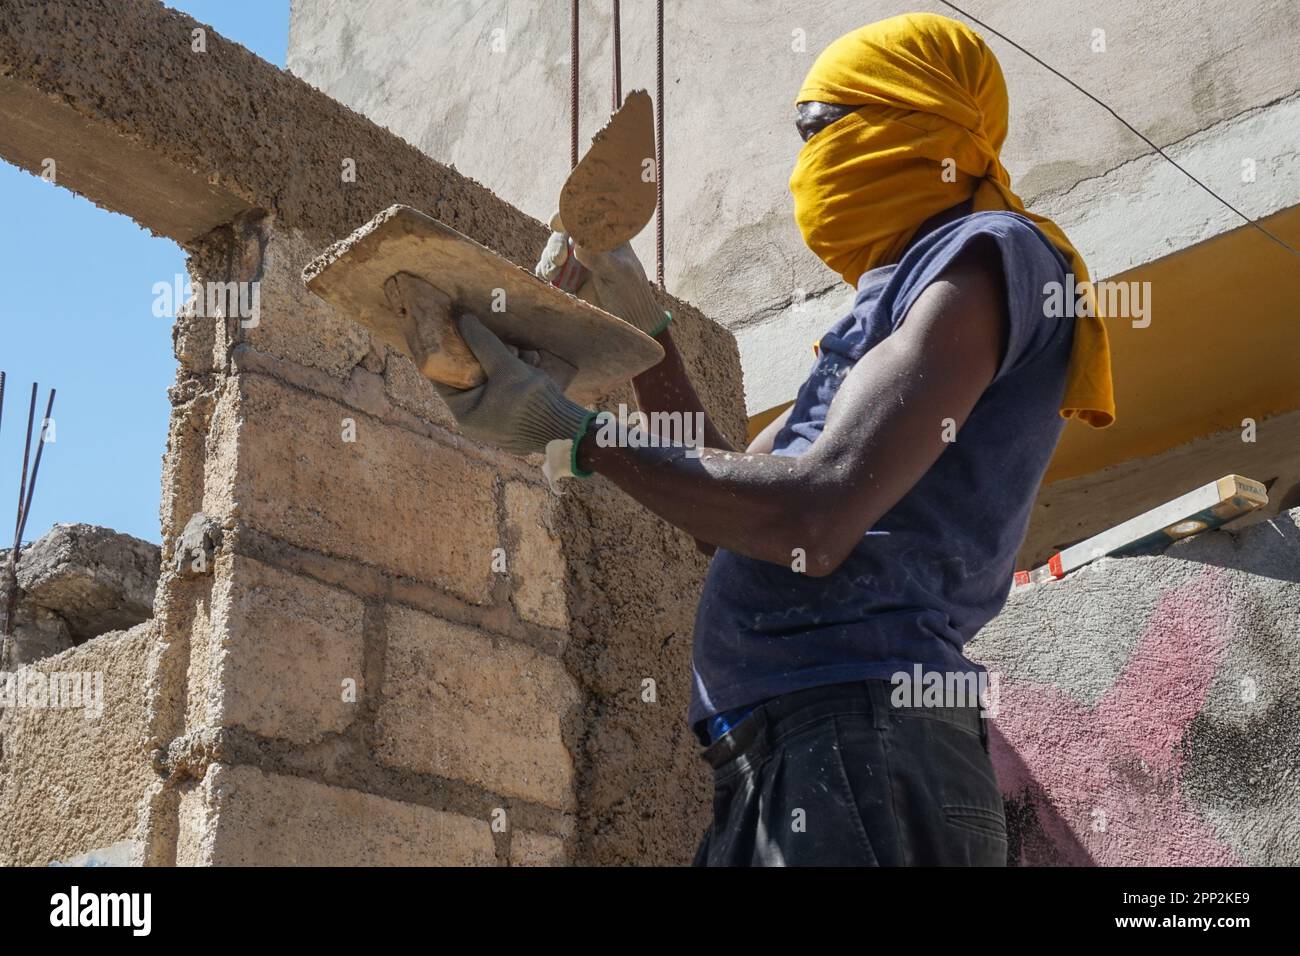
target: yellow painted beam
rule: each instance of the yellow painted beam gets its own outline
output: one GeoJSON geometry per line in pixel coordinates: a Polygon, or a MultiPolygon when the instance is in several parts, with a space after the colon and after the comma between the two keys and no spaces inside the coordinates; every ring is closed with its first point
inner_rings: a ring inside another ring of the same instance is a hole
{"type": "MultiPolygon", "coordinates": [[[[1115,425],[1100,431],[1069,422],[1046,477],[1047,482],[1080,476],[1120,462],[1156,455],[1192,440],[1276,414],[1300,408],[1300,260],[1247,225],[1112,278],[1116,281],[1150,282],[1152,320],[1147,328],[1133,328],[1130,320],[1109,319],[1117,413],[1115,425]]],[[[1300,209],[1298,205],[1268,218],[1265,227],[1300,249],[1300,209]]]]}

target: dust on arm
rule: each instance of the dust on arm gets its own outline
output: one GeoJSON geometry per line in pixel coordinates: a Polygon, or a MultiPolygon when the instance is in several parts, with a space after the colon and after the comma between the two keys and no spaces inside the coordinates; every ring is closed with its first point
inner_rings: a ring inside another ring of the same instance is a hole
{"type": "Polygon", "coordinates": [[[999,263],[977,246],[960,257],[918,296],[901,326],[850,371],[834,400],[821,436],[801,457],[737,452],[726,447],[706,447],[696,458],[680,447],[603,447],[593,429],[578,446],[579,466],[603,474],[658,516],[704,542],[772,563],[789,564],[796,547],[806,555],[808,574],[824,576],[840,565],[861,538],[930,469],[947,446],[943,439],[945,419],[952,419],[959,430],[998,369],[1005,346],[1008,322],[999,263]]]}

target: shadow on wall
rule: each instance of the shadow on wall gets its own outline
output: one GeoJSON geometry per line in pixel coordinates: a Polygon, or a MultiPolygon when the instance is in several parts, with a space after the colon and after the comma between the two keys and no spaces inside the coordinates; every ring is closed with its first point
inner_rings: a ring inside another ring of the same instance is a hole
{"type": "Polygon", "coordinates": [[[1229,530],[1200,535],[1194,540],[1172,546],[1164,552],[1164,557],[1300,584],[1300,525],[1294,520],[1288,520],[1284,513],[1239,531],[1229,530]]]}
{"type": "MultiPolygon", "coordinates": [[[[1087,866],[1096,865],[1086,848],[1076,839],[1067,822],[1057,811],[1040,786],[1031,782],[1015,795],[1004,795],[1008,849],[1008,863],[1013,866],[1087,866]]],[[[989,745],[999,767],[999,780],[1010,778],[1031,781],[1033,776],[1028,767],[995,726],[989,735],[989,745]]]]}

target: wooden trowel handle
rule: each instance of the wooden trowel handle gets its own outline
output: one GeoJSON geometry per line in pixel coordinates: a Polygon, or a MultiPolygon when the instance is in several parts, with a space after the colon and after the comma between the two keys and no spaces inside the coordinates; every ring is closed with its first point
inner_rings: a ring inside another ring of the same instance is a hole
{"type": "Polygon", "coordinates": [[[399,273],[386,280],[384,291],[391,309],[399,316],[411,358],[423,375],[435,381],[460,389],[475,387],[487,380],[483,370],[456,327],[452,298],[419,277],[406,273],[399,273]]]}
{"type": "MultiPolygon", "coordinates": [[[[484,371],[456,326],[456,310],[452,298],[420,277],[405,273],[399,273],[386,280],[384,291],[391,310],[397,315],[407,347],[408,354],[422,374],[434,381],[459,389],[473,388],[487,380],[484,371]]],[[[506,341],[506,346],[524,362],[544,370],[563,390],[577,373],[576,366],[546,351],[522,350],[506,341]]]]}

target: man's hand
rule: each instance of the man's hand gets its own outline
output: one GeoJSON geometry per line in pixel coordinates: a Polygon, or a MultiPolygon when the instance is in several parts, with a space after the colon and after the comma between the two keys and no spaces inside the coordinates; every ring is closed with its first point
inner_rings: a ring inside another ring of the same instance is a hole
{"type": "Polygon", "coordinates": [[[572,239],[564,228],[560,215],[557,211],[551,218],[549,224],[552,231],[534,271],[536,275],[566,292],[577,296],[599,307],[590,271],[575,257],[572,239]]]}
{"type": "Polygon", "coordinates": [[[646,334],[656,336],[667,328],[670,320],[664,310],[655,302],[651,285],[640,262],[629,243],[625,243],[607,252],[597,253],[572,244],[557,212],[550,221],[552,233],[535,269],[536,275],[624,320],[646,334]]]}
{"type": "Polygon", "coordinates": [[[630,246],[626,244],[608,253],[598,254],[575,248],[557,211],[550,220],[552,233],[535,269],[535,275],[620,317],[657,339],[666,354],[662,362],[633,379],[638,407],[644,413],[667,412],[704,415],[705,442],[710,447],[730,450],[733,446],[714,426],[696,393],[668,329],[668,317],[655,303],[648,278],[630,246]],[[579,255],[590,261],[596,273],[579,262],[579,255]],[[597,290],[597,276],[601,291],[597,290]]]}
{"type": "Polygon", "coordinates": [[[667,328],[671,320],[669,316],[655,301],[650,284],[643,267],[629,243],[625,243],[608,252],[596,253],[575,245],[574,253],[579,262],[590,271],[597,298],[601,307],[626,321],[647,335],[657,336],[667,328]]]}
{"type": "Polygon", "coordinates": [[[473,316],[464,315],[458,323],[459,331],[484,370],[488,381],[474,388],[459,390],[443,385],[435,386],[458,421],[464,434],[471,439],[519,454],[543,452],[549,442],[558,439],[575,439],[581,436],[595,413],[568,399],[550,376],[520,359],[500,339],[473,316]]]}

